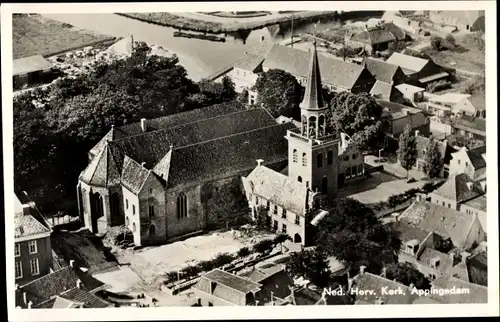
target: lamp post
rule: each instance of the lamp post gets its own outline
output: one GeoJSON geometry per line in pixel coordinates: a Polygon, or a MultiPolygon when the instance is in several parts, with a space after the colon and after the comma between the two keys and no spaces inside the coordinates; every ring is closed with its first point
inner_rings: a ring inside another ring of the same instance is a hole
{"type": "Polygon", "coordinates": [[[383,148],[382,148],[378,150],[379,154],[378,152],[378,158],[380,164],[381,161],[381,152],[385,149],[383,148]]]}

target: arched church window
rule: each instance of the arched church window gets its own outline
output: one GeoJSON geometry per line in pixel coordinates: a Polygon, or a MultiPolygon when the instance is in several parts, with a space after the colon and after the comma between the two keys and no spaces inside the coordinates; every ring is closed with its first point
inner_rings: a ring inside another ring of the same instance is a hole
{"type": "Polygon", "coordinates": [[[328,182],[327,177],[323,177],[322,182],[322,193],[324,194],[328,193],[328,182]]]}
{"type": "Polygon", "coordinates": [[[317,167],[320,168],[322,167],[323,163],[323,158],[322,153],[318,153],[320,154],[317,154],[317,167]]]}
{"type": "Polygon", "coordinates": [[[129,218],[127,215],[126,220],[126,225],[129,226],[129,218]]]}
{"type": "Polygon", "coordinates": [[[333,151],[331,150],[330,149],[327,153],[327,159],[328,165],[334,164],[333,163],[333,151]]]}
{"type": "Polygon", "coordinates": [[[135,221],[132,225],[132,232],[136,232],[136,224],[135,221]]]}
{"type": "Polygon", "coordinates": [[[309,125],[308,123],[309,129],[309,133],[308,133],[310,137],[315,137],[316,135],[316,121],[317,121],[315,116],[311,116],[309,119],[309,125]]]}
{"type": "Polygon", "coordinates": [[[184,218],[187,217],[187,199],[185,193],[182,192],[178,195],[177,200],[177,215],[178,219],[184,218]]]}
{"type": "Polygon", "coordinates": [[[296,163],[298,162],[298,153],[296,149],[294,149],[293,152],[293,162],[296,163]]]}
{"type": "Polygon", "coordinates": [[[318,124],[318,135],[325,135],[325,117],[326,116],[322,115],[319,117],[318,124]]]}
{"type": "Polygon", "coordinates": [[[302,164],[303,166],[307,166],[307,157],[306,153],[303,153],[302,156],[302,164]]]}

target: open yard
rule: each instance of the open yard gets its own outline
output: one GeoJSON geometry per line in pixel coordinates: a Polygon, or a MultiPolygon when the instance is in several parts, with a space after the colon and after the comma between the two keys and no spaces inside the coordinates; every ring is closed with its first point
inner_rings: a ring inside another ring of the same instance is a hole
{"type": "Polygon", "coordinates": [[[107,41],[111,41],[115,38],[96,34],[86,30],[80,30],[68,24],[55,21],[32,14],[15,14],[13,17],[13,58],[16,59],[39,54],[43,56],[47,56],[107,41]]]}

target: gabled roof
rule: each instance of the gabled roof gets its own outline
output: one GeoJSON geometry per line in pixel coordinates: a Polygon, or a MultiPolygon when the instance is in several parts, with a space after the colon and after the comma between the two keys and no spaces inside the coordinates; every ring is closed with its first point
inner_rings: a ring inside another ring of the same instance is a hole
{"type": "Polygon", "coordinates": [[[413,56],[402,54],[395,51],[386,61],[386,63],[396,65],[400,67],[404,70],[411,71],[414,73],[418,72],[424,68],[429,61],[425,59],[419,58],[413,56]]]}
{"type": "MultiPolygon", "coordinates": [[[[309,70],[309,63],[312,53],[289,47],[274,44],[263,63],[263,66],[272,69],[279,69],[290,73],[296,76],[307,77],[309,70]]],[[[363,66],[324,56],[319,53],[318,58],[319,67],[321,71],[321,77],[323,84],[331,85],[347,89],[351,89],[359,78],[364,68],[363,66]]]]}
{"type": "Polygon", "coordinates": [[[418,227],[423,230],[432,231],[444,238],[451,238],[454,245],[459,246],[464,244],[474,221],[477,220],[477,217],[429,202],[425,201],[415,201],[410,207],[405,210],[401,216],[401,220],[403,220],[418,227]]]}
{"type": "Polygon", "coordinates": [[[247,192],[254,194],[298,215],[302,215],[305,213],[308,194],[308,190],[305,184],[297,181],[296,178],[291,178],[264,166],[260,165],[255,168],[243,181],[247,192]]]}
{"type": "Polygon", "coordinates": [[[485,95],[483,94],[481,95],[472,95],[469,99],[473,105],[477,110],[481,110],[481,111],[486,109],[485,95]]]}
{"type": "Polygon", "coordinates": [[[60,308],[73,308],[83,306],[83,308],[105,308],[113,306],[104,300],[89,292],[79,288],[73,288],[58,295],[53,298],[39,304],[34,307],[36,308],[53,309],[60,308]]]}
{"type": "Polygon", "coordinates": [[[259,43],[259,45],[247,48],[247,49],[243,57],[238,60],[234,63],[233,67],[238,68],[249,71],[254,72],[264,60],[266,56],[272,45],[266,42],[262,42],[264,43],[259,43]]]}
{"type": "Polygon", "coordinates": [[[438,259],[439,263],[436,268],[440,272],[444,274],[450,273],[453,265],[453,260],[451,256],[436,250],[429,247],[426,247],[420,255],[418,259],[419,264],[424,265],[431,268],[431,261],[438,259]]]}
{"type": "Polygon", "coordinates": [[[432,298],[442,303],[452,304],[453,303],[457,304],[460,303],[469,303],[473,304],[484,303],[488,303],[488,291],[487,287],[480,285],[464,281],[454,277],[443,275],[432,282],[432,287],[438,289],[452,290],[453,289],[468,290],[467,292],[451,294],[435,294],[431,295],[432,298]]]}
{"type": "Polygon", "coordinates": [[[367,293],[363,295],[356,295],[356,304],[376,304],[379,300],[383,301],[383,304],[412,304],[414,297],[411,293],[408,287],[398,282],[388,279],[384,277],[366,272],[361,275],[357,275],[354,279],[353,288],[356,287],[361,290],[375,290],[375,294],[371,294],[367,293]],[[384,287],[393,290],[400,288],[407,291],[402,295],[396,295],[382,294],[381,291],[384,287]]]}
{"type": "Polygon", "coordinates": [[[430,232],[419,228],[413,225],[401,221],[397,221],[389,224],[398,234],[398,238],[404,243],[413,240],[417,240],[421,243],[430,233],[430,232]]]}
{"type": "MultiPolygon", "coordinates": [[[[34,280],[22,286],[16,291],[21,296],[15,298],[22,301],[22,295],[25,291],[27,302],[32,301],[33,307],[49,299],[53,296],[58,295],[64,292],[72,289],[77,286],[77,281],[80,280],[82,284],[82,289],[90,292],[105,285],[105,284],[89,275],[74,264],[74,267],[68,266],[59,270],[34,280]]],[[[24,303],[16,303],[16,307],[18,305],[24,307],[28,306],[24,303]]]]}
{"type": "Polygon", "coordinates": [[[88,184],[93,186],[106,187],[119,184],[120,180],[119,162],[116,162],[116,159],[113,153],[110,152],[109,141],[104,141],[104,143],[97,155],[93,158],[85,170],[80,175],[79,179],[88,184]]]}
{"type": "Polygon", "coordinates": [[[377,80],[370,92],[371,93],[369,94],[379,99],[386,101],[392,101],[396,99],[398,95],[402,98],[403,94],[400,91],[391,84],[377,80]]]}
{"type": "Polygon", "coordinates": [[[472,96],[470,94],[454,93],[445,93],[445,94],[433,96],[434,97],[429,98],[429,101],[432,102],[448,103],[455,104],[460,102],[465,99],[469,98],[472,96]]]}
{"type": "Polygon", "coordinates": [[[385,62],[385,61],[377,59],[371,57],[367,57],[363,60],[368,70],[378,81],[382,81],[388,83],[394,81],[394,77],[400,68],[399,66],[385,62]]]}
{"type": "Polygon", "coordinates": [[[14,237],[19,238],[32,236],[44,233],[49,233],[52,231],[44,225],[33,216],[28,214],[19,213],[14,215],[15,228],[14,233],[15,231],[14,237]]]}
{"type": "Polygon", "coordinates": [[[356,33],[351,39],[357,41],[370,45],[374,45],[391,42],[397,40],[395,36],[388,30],[380,27],[376,27],[356,33]]]}
{"type": "Polygon", "coordinates": [[[483,145],[483,146],[470,150],[464,147],[460,150],[465,152],[471,162],[471,163],[475,170],[481,169],[486,167],[486,161],[484,157],[483,156],[486,152],[486,146],[483,145]]]}
{"type": "Polygon", "coordinates": [[[113,141],[114,139],[114,128],[113,126],[109,132],[104,136],[103,137],[89,152],[92,156],[93,157],[94,157],[99,154],[104,147],[108,141],[113,141]]]}
{"type": "Polygon", "coordinates": [[[415,123],[419,124],[424,124],[426,116],[424,112],[420,109],[412,107],[407,106],[399,103],[387,101],[387,100],[380,99],[376,101],[391,114],[393,120],[402,118],[408,115],[421,115],[422,119],[418,122],[415,123]]]}
{"type": "Polygon", "coordinates": [[[473,184],[472,179],[468,177],[468,175],[464,173],[461,173],[450,176],[444,184],[440,186],[437,190],[433,191],[432,194],[461,203],[474,198],[482,194],[477,185],[473,184]],[[468,183],[472,184],[471,188],[468,187],[468,183]]]}
{"type": "Polygon", "coordinates": [[[295,127],[292,123],[277,124],[253,130],[195,144],[173,149],[167,186],[172,187],[177,185],[201,181],[216,177],[227,176],[249,171],[254,167],[255,161],[260,158],[264,159],[270,164],[286,161],[288,151],[287,142],[285,138],[286,131],[295,127]]]}
{"type": "Polygon", "coordinates": [[[124,187],[125,187],[133,193],[137,195],[140,191],[144,183],[149,176],[150,175],[150,171],[142,166],[142,165],[133,160],[127,156],[125,156],[121,178],[121,181],[124,187]]]}
{"type": "Polygon", "coordinates": [[[13,76],[25,74],[48,69],[52,68],[52,64],[40,55],[31,56],[17,59],[13,60],[13,76]]]}
{"type": "Polygon", "coordinates": [[[250,280],[219,269],[215,269],[207,273],[201,277],[213,282],[226,286],[239,292],[245,294],[247,294],[253,291],[257,291],[261,288],[261,284],[254,282],[250,280]]]}
{"type": "Polygon", "coordinates": [[[425,90],[425,88],[415,86],[408,84],[404,83],[396,86],[396,88],[402,92],[406,92],[414,94],[417,93],[426,91],[425,90]]]}
{"type": "Polygon", "coordinates": [[[398,41],[404,41],[406,38],[406,32],[402,29],[397,26],[392,22],[386,22],[383,26],[383,28],[391,32],[398,41]]]}

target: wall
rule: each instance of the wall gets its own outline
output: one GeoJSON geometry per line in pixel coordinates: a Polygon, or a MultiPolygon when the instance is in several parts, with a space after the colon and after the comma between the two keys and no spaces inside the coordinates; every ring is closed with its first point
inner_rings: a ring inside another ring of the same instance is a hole
{"type": "Polygon", "coordinates": [[[468,115],[473,116],[474,116],[476,112],[476,108],[474,106],[468,98],[465,98],[456,104],[452,106],[452,112],[456,114],[462,112],[468,115]]]}
{"type": "Polygon", "coordinates": [[[137,195],[136,195],[126,188],[122,186],[122,193],[124,201],[125,207],[124,213],[125,217],[125,225],[132,231],[134,238],[134,244],[139,246],[142,244],[141,235],[141,229],[139,213],[140,210],[139,205],[139,199],[137,195]],[[133,211],[135,205],[135,215],[133,211]],[[127,205],[127,199],[128,201],[128,208],[127,205]],[[134,223],[135,225],[135,231],[134,228],[134,223]]]}
{"type": "Polygon", "coordinates": [[[475,243],[479,244],[480,243],[484,241],[485,241],[485,232],[483,228],[480,223],[479,219],[476,217],[472,226],[470,229],[465,241],[464,245],[459,245],[464,247],[464,249],[468,249],[469,248],[475,243]]]}
{"type": "Polygon", "coordinates": [[[450,162],[450,175],[463,173],[467,174],[470,178],[474,178],[475,176],[475,170],[470,161],[468,156],[465,151],[465,150],[462,149],[452,154],[452,158],[450,162]]]}
{"type": "Polygon", "coordinates": [[[487,215],[486,211],[480,210],[470,206],[464,204],[460,204],[462,205],[459,205],[459,211],[467,214],[473,216],[473,215],[477,215],[480,222],[484,230],[486,228],[487,219],[487,215]]]}
{"type": "Polygon", "coordinates": [[[19,279],[16,279],[16,283],[20,285],[26,284],[28,282],[41,277],[49,273],[52,265],[52,251],[51,244],[50,236],[41,238],[35,240],[37,244],[37,253],[33,254],[29,254],[29,241],[15,242],[20,245],[21,257],[15,257],[15,262],[21,261],[22,265],[23,277],[19,279]],[[31,260],[35,258],[38,258],[39,264],[39,274],[34,276],[31,273],[30,259],[31,260]]]}
{"type": "Polygon", "coordinates": [[[140,223],[141,245],[147,245],[164,243],[167,239],[167,226],[165,212],[165,198],[164,187],[156,177],[151,172],[143,185],[143,187],[138,196],[139,200],[139,213],[140,223]],[[154,216],[150,218],[149,209],[150,205],[154,207],[154,216]],[[150,235],[150,228],[153,224],[154,228],[154,235],[150,235]]]}
{"type": "Polygon", "coordinates": [[[246,88],[251,88],[256,83],[258,76],[259,75],[255,74],[251,71],[250,71],[234,67],[228,74],[228,76],[232,79],[235,84],[235,88],[236,92],[240,93],[246,88]]]}
{"type": "Polygon", "coordinates": [[[167,234],[167,240],[176,237],[204,229],[206,221],[205,218],[204,210],[201,204],[201,184],[190,186],[180,186],[166,191],[166,212],[167,234]],[[182,191],[186,196],[187,204],[187,217],[181,218],[177,218],[177,199],[182,191]]]}
{"type": "Polygon", "coordinates": [[[220,306],[236,306],[238,305],[223,300],[216,297],[210,294],[208,294],[196,289],[197,288],[192,288],[195,294],[195,297],[199,299],[199,304],[204,307],[213,306],[215,307],[220,306]]]}
{"type": "Polygon", "coordinates": [[[339,174],[343,174],[346,181],[352,180],[356,178],[363,177],[364,171],[364,159],[362,153],[354,146],[348,146],[346,150],[339,156],[339,174]],[[356,167],[356,176],[352,176],[352,169],[351,172],[351,178],[347,178],[346,173],[346,168],[356,167]],[[362,168],[362,173],[359,172],[359,166],[363,167],[362,168]],[[355,158],[352,157],[355,156],[355,158]]]}
{"type": "Polygon", "coordinates": [[[432,193],[430,194],[431,200],[431,202],[437,204],[441,206],[451,208],[449,209],[459,210],[459,204],[454,200],[442,197],[432,193]]]}
{"type": "Polygon", "coordinates": [[[436,117],[430,117],[430,130],[431,132],[435,132],[447,134],[451,134],[452,130],[451,126],[448,124],[442,122],[436,117]]]}
{"type": "Polygon", "coordinates": [[[368,71],[365,67],[361,73],[353,86],[351,90],[352,93],[360,93],[362,92],[369,93],[371,90],[376,81],[375,77],[368,71]]]}
{"type": "MultiPolygon", "coordinates": [[[[93,217],[97,216],[96,214],[92,214],[92,210],[90,199],[90,192],[94,193],[98,193],[102,197],[103,203],[103,215],[106,219],[109,225],[111,222],[108,189],[103,187],[90,186],[83,182],[79,180],[79,184],[82,190],[83,214],[85,227],[94,233],[98,233],[98,231],[93,229],[92,224],[93,217]]],[[[100,218],[93,218],[96,220],[100,218]]]]}

